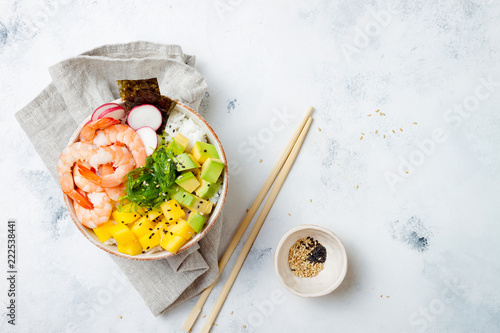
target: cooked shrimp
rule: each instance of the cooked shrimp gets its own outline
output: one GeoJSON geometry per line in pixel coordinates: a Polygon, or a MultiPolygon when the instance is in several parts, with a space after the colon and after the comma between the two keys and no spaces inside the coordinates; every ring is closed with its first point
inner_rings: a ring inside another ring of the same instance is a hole
{"type": "Polygon", "coordinates": [[[88,162],[91,157],[95,154],[96,150],[93,145],[81,142],[76,142],[65,148],[60,155],[57,166],[59,181],[64,194],[66,194],[82,207],[89,209],[93,208],[92,202],[82,193],[76,190],[73,178],[72,169],[75,163],[81,161],[88,162]]]}
{"type": "Polygon", "coordinates": [[[80,140],[83,141],[89,142],[93,140],[96,134],[96,133],[99,129],[103,129],[112,125],[120,123],[120,121],[112,118],[106,117],[105,118],[99,119],[95,121],[93,121],[85,125],[80,133],[80,140]]]}
{"type": "Polygon", "coordinates": [[[127,146],[132,154],[135,161],[136,167],[140,167],[145,164],[146,156],[146,152],[142,141],[137,133],[131,128],[125,125],[120,124],[116,124],[102,129],[96,132],[96,134],[93,140],[93,144],[99,146],[107,146],[119,142],[127,146]]]}
{"type": "MultiPolygon", "coordinates": [[[[81,175],[81,174],[78,167],[74,167],[73,170],[73,176],[74,182],[77,187],[81,189],[85,192],[93,192],[102,191],[103,189],[99,186],[93,183],[81,175]]],[[[79,163],[90,169],[92,167],[89,163],[82,161],[79,163]]]]}
{"type": "MultiPolygon", "coordinates": [[[[124,184],[120,184],[120,185],[114,187],[104,188],[104,189],[110,198],[114,201],[119,201],[120,197],[124,196],[126,194],[126,190],[124,184]]],[[[101,175],[105,176],[114,173],[114,169],[112,165],[107,164],[101,166],[101,175]]],[[[98,185],[93,184],[96,186],[98,185]]]]}
{"type": "Polygon", "coordinates": [[[83,207],[76,202],[74,202],[74,207],[75,213],[80,222],[85,226],[89,228],[94,228],[98,227],[102,225],[108,221],[111,215],[113,207],[112,202],[107,193],[103,191],[101,192],[91,192],[87,194],[88,197],[93,205],[93,209],[90,209],[83,207]]]}
{"type": "Polygon", "coordinates": [[[122,184],[127,173],[134,168],[135,162],[132,155],[127,148],[117,145],[112,145],[110,146],[100,147],[95,154],[90,158],[89,162],[91,166],[97,169],[102,165],[110,163],[114,168],[114,172],[112,173],[99,176],[94,172],[80,163],[78,166],[80,174],[87,179],[95,184],[105,188],[110,187],[114,187],[122,184]]]}

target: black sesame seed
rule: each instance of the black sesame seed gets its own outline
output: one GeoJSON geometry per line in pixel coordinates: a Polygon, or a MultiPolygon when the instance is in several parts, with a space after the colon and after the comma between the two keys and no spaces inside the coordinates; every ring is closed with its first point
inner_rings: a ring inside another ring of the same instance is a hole
{"type": "Polygon", "coordinates": [[[145,249],[149,250],[151,248],[149,246],[145,249]]]}
{"type": "Polygon", "coordinates": [[[307,259],[310,262],[314,264],[317,263],[324,263],[326,260],[327,253],[325,247],[319,243],[318,243],[310,253],[307,259]]]}
{"type": "Polygon", "coordinates": [[[152,229],[154,228],[149,228],[150,231],[154,230],[152,229]]]}
{"type": "Polygon", "coordinates": [[[173,219],[174,218],[169,218],[169,221],[172,221],[173,219]]]}
{"type": "Polygon", "coordinates": [[[206,148],[204,151],[205,152],[207,152],[206,148]]]}
{"type": "Polygon", "coordinates": [[[172,234],[174,233],[170,232],[171,235],[174,235],[172,234]]]}

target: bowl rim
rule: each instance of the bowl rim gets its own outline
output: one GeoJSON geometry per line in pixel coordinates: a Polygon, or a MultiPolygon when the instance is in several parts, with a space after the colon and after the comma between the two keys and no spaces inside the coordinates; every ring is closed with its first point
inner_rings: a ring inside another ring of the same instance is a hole
{"type": "MultiPolygon", "coordinates": [[[[208,220],[212,219],[211,223],[206,225],[202,232],[198,234],[180,248],[178,252],[174,253],[165,250],[154,253],[151,255],[160,254],[159,256],[144,257],[130,255],[118,252],[118,250],[111,250],[99,242],[89,235],[90,229],[82,225],[75,215],[72,201],[69,196],[63,193],[65,203],[69,214],[74,223],[83,235],[94,245],[110,254],[123,258],[139,261],[144,261],[159,260],[174,256],[187,250],[200,241],[204,237],[217,221],[221,213],[226,200],[229,176],[227,159],[221,143],[216,133],[204,118],[190,107],[178,101],[176,107],[178,106],[188,111],[192,116],[196,116],[208,129],[215,140],[221,158],[225,165],[224,170],[224,179],[221,193],[213,213],[208,220]]],[[[76,142],[83,127],[91,119],[91,114],[81,122],[71,137],[67,145],[68,146],[76,142]]],[[[123,101],[119,99],[108,103],[119,103],[123,101]]]]}
{"type": "Polygon", "coordinates": [[[286,232],[279,241],[274,253],[274,266],[275,272],[281,284],[289,291],[298,296],[307,298],[308,297],[317,297],[326,295],[334,291],[343,281],[347,273],[348,265],[348,259],[346,250],[344,244],[338,236],[330,230],[321,226],[310,224],[304,224],[293,228],[286,232]],[[341,275],[329,288],[319,292],[311,294],[302,293],[289,286],[285,281],[279,271],[280,264],[279,263],[278,256],[282,249],[284,243],[290,236],[298,231],[306,230],[311,229],[324,233],[334,239],[340,246],[341,253],[345,263],[342,268],[341,275]]]}

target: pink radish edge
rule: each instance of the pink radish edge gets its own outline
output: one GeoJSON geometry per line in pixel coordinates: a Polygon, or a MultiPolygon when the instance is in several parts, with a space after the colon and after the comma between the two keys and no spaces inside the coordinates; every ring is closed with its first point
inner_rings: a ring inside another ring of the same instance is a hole
{"type": "Polygon", "coordinates": [[[159,140],[155,130],[152,127],[148,126],[144,126],[135,130],[141,139],[146,150],[147,157],[148,156],[150,156],[158,146],[159,142],[159,140]],[[156,140],[154,145],[150,144],[154,142],[153,138],[153,134],[155,139],[156,140]],[[150,139],[148,141],[148,138],[152,138],[150,139]],[[151,142],[146,142],[149,141],[151,142]]]}
{"type": "Polygon", "coordinates": [[[109,117],[121,121],[125,116],[126,111],[125,110],[123,107],[119,106],[118,107],[114,107],[106,110],[99,115],[97,119],[101,119],[105,117],[109,117]]]}
{"type": "Polygon", "coordinates": [[[118,104],[114,103],[106,103],[95,109],[96,110],[92,113],[91,120],[93,121],[97,120],[102,113],[109,109],[116,107],[122,107],[118,104]]]}
{"type": "Polygon", "coordinates": [[[149,104],[145,104],[134,107],[129,113],[127,117],[127,125],[133,129],[136,130],[142,127],[149,127],[156,131],[160,127],[162,123],[162,116],[161,112],[158,108],[153,105],[149,104]]]}

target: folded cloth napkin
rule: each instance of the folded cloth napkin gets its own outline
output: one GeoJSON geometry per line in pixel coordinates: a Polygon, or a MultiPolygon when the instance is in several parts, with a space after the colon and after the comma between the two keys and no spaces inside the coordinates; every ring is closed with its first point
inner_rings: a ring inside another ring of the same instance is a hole
{"type": "MultiPolygon", "coordinates": [[[[53,66],[49,69],[53,82],[37,97],[28,105],[16,113],[16,117],[55,180],[59,183],[57,175],[56,165],[60,154],[79,124],[99,105],[120,98],[116,80],[123,79],[140,79],[157,77],[162,94],[178,100],[197,110],[207,88],[206,80],[194,67],[195,57],[183,54],[181,47],[176,45],[164,45],[147,42],[134,42],[125,44],[106,45],[61,62],[53,66]]],[[[189,249],[168,259],[151,261],[135,261],[113,256],[112,257],[143,298],[145,302],[155,316],[175,305],[194,296],[210,285],[218,275],[218,264],[217,253],[221,231],[222,221],[218,221],[200,242],[189,249]]]]}

